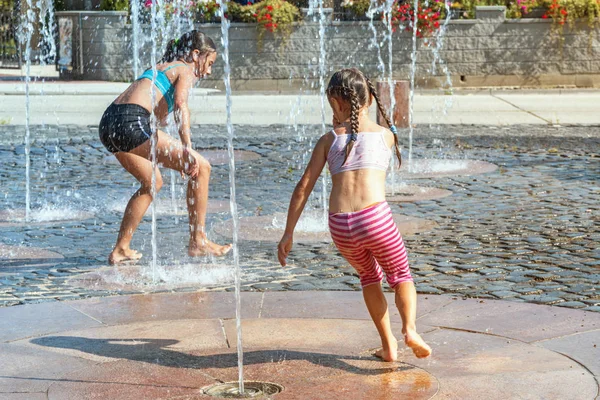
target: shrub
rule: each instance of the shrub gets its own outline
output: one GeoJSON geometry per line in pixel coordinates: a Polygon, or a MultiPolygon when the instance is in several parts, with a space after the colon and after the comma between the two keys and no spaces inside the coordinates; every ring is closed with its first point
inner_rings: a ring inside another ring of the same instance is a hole
{"type": "Polygon", "coordinates": [[[103,11],[128,11],[129,9],[129,1],[127,0],[102,0],[100,6],[100,10],[103,11]]]}

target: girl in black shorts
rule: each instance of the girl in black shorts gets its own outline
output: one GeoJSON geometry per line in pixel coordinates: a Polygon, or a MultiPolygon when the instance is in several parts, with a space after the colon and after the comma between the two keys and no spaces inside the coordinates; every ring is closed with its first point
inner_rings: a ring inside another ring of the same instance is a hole
{"type": "MultiPolygon", "coordinates": [[[[166,53],[157,65],[157,75],[155,81],[155,102],[152,102],[152,88],[153,74],[151,69],[147,70],[107,108],[100,122],[99,129],[100,139],[106,148],[113,153],[122,166],[140,182],[141,186],[128,202],[121,225],[116,245],[109,256],[109,264],[116,264],[139,259],[143,256],[130,248],[132,236],[152,201],[151,123],[150,117],[153,110],[157,121],[165,119],[172,111],[179,129],[180,141],[172,138],[161,130],[155,129],[157,163],[189,177],[187,192],[187,202],[189,215],[190,237],[188,252],[191,257],[209,254],[220,256],[225,254],[231,249],[231,245],[218,245],[208,240],[204,229],[208,198],[208,186],[211,167],[207,160],[192,149],[190,134],[190,112],[188,106],[189,91],[200,78],[211,73],[211,68],[216,59],[216,47],[211,39],[201,32],[195,30],[185,34],[179,39],[170,41],[166,53]]],[[[162,176],[157,168],[155,186],[157,193],[162,185],[162,176]]]]}

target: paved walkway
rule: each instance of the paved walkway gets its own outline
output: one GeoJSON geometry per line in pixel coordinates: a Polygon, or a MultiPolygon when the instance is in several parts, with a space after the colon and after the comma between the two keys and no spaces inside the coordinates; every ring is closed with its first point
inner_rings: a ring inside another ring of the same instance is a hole
{"type": "MultiPolygon", "coordinates": [[[[284,390],[275,399],[542,399],[592,400],[599,394],[600,364],[600,314],[536,305],[484,300],[461,300],[451,296],[419,295],[418,329],[434,349],[430,359],[418,360],[402,345],[397,363],[382,363],[370,354],[381,344],[358,292],[289,292],[284,293],[244,293],[242,297],[244,372],[246,381],[266,381],[281,385],[284,390]]],[[[205,399],[202,390],[210,385],[237,380],[236,330],[233,293],[181,293],[138,296],[127,296],[15,307],[0,309],[0,398],[7,400],[68,399],[205,399]]],[[[400,336],[399,316],[395,310],[392,314],[394,331],[400,336]]]]}
{"type": "MultiPolygon", "coordinates": [[[[455,175],[426,178],[404,174],[400,183],[449,190],[449,196],[420,201],[402,200],[391,205],[395,214],[424,221],[419,230],[404,231],[412,270],[420,293],[455,293],[462,296],[559,305],[563,307],[600,311],[600,219],[600,191],[598,187],[600,138],[594,128],[561,128],[526,126],[498,128],[447,126],[415,130],[415,159],[438,158],[487,161],[500,166],[496,171],[478,175],[455,175]]],[[[151,226],[147,219],[136,234],[132,245],[146,254],[136,272],[106,268],[106,258],[115,240],[125,204],[135,187],[135,181],[118,166],[98,141],[95,127],[63,126],[36,127],[33,131],[31,198],[36,219],[30,223],[10,222],[11,214],[1,216],[0,235],[5,251],[0,250],[0,305],[55,301],[118,293],[140,293],[157,290],[231,290],[231,257],[220,260],[192,260],[185,257],[186,231],[183,181],[163,171],[164,187],[158,198],[158,273],[163,287],[155,287],[147,269],[151,258],[151,226]],[[26,245],[27,255],[16,250],[26,245]],[[50,222],[56,216],[67,220],[50,222]]],[[[311,139],[321,130],[318,126],[274,126],[268,127],[237,126],[235,148],[255,153],[252,161],[237,160],[237,197],[240,216],[257,222],[246,230],[253,234],[242,238],[240,245],[245,291],[318,290],[359,290],[357,275],[328,241],[304,242],[298,233],[289,268],[281,268],[276,261],[275,249],[289,198],[309,155],[311,139]]],[[[24,205],[23,127],[0,127],[0,154],[4,166],[0,180],[0,208],[22,213],[24,205]]],[[[209,233],[216,241],[230,241],[232,236],[222,229],[228,220],[229,173],[225,158],[213,159],[208,225],[209,233]]],[[[225,131],[222,126],[196,126],[193,133],[198,148],[226,148],[225,131]]],[[[308,225],[323,226],[320,182],[306,210],[308,225]]],[[[402,143],[406,148],[406,132],[401,132],[402,143]]]]}
{"type": "MultiPolygon", "coordinates": [[[[415,124],[447,124],[506,125],[524,124],[547,125],[600,125],[600,92],[596,90],[495,90],[457,91],[451,96],[438,91],[416,92],[414,104],[415,111],[414,120],[415,124]]],[[[104,110],[127,85],[122,83],[92,82],[48,82],[44,83],[33,83],[30,88],[31,124],[73,124],[82,125],[97,124],[104,110]]],[[[320,97],[313,95],[279,94],[246,94],[242,92],[234,94],[232,102],[234,123],[248,125],[291,124],[321,124],[320,97]]],[[[190,103],[193,124],[222,124],[226,122],[224,93],[208,89],[196,89],[190,103]]],[[[24,85],[18,82],[0,82],[0,123],[21,125],[25,123],[25,108],[24,85]]],[[[331,111],[326,107],[327,122],[331,120],[331,111]]]]}

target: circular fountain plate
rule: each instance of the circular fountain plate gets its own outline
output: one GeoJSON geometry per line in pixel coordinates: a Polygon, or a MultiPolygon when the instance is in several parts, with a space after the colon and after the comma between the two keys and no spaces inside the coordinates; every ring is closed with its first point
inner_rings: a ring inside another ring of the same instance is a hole
{"type": "MultiPolygon", "coordinates": [[[[196,149],[202,156],[208,160],[211,165],[223,165],[228,164],[229,160],[228,150],[224,149],[196,149]]],[[[235,162],[253,161],[261,157],[258,153],[244,150],[234,150],[235,162]]],[[[104,164],[119,164],[118,160],[113,156],[107,156],[103,160],[104,164]]]]}
{"type": "Polygon", "coordinates": [[[54,252],[39,248],[22,246],[13,246],[0,244],[0,270],[8,268],[38,268],[42,266],[49,266],[54,265],[64,258],[62,255],[54,252]]]}
{"type": "MultiPolygon", "coordinates": [[[[178,321],[163,321],[160,330],[146,322],[137,324],[95,329],[98,335],[91,337],[89,332],[77,330],[78,337],[52,336],[32,340],[46,351],[58,351],[95,362],[87,362],[85,368],[70,368],[68,378],[52,384],[48,392],[48,399],[72,398],[76,399],[99,398],[148,399],[153,398],[198,400],[216,398],[245,398],[293,400],[366,399],[400,399],[425,400],[434,398],[441,385],[436,377],[423,369],[405,362],[385,363],[370,356],[364,357],[346,353],[337,354],[324,347],[313,349],[302,348],[291,343],[284,349],[271,350],[273,346],[268,341],[264,343],[265,350],[244,348],[244,372],[249,385],[248,396],[224,395],[217,397],[208,396],[207,391],[219,389],[215,382],[227,380],[231,383],[238,377],[237,354],[216,347],[208,348],[214,341],[212,333],[218,328],[213,324],[187,320],[185,325],[178,321]],[[278,386],[280,394],[256,396],[252,379],[267,379],[278,386]],[[197,342],[196,349],[189,350],[189,339],[177,340],[172,338],[183,330],[197,342]],[[124,333],[138,335],[131,339],[116,340],[124,333]],[[81,346],[74,350],[70,339],[81,346]]],[[[333,331],[339,336],[340,325],[354,327],[360,324],[360,332],[367,332],[368,321],[347,324],[336,321],[338,329],[333,331]]],[[[332,329],[325,324],[322,336],[331,333],[332,329]]],[[[303,342],[303,336],[298,336],[295,341],[303,342]]],[[[282,320],[285,326],[290,327],[287,320],[282,320]]],[[[293,321],[301,326],[305,322],[293,321]]],[[[316,326],[309,320],[310,327],[316,326]]]]}
{"type": "MultiPolygon", "coordinates": [[[[210,164],[215,165],[223,165],[229,163],[229,158],[228,151],[223,149],[198,149],[198,152],[209,161],[210,164]]],[[[234,150],[235,162],[248,161],[252,161],[260,158],[261,156],[257,153],[251,151],[241,150],[234,150]]]]}
{"type": "Polygon", "coordinates": [[[389,202],[409,202],[429,200],[443,198],[451,195],[452,191],[430,187],[423,187],[415,185],[402,185],[398,187],[397,186],[394,194],[392,196],[391,192],[386,193],[386,200],[389,202]]]}
{"type": "MultiPolygon", "coordinates": [[[[274,219],[281,221],[286,221],[286,214],[281,213],[277,213],[273,215],[269,215],[250,217],[244,217],[240,218],[239,229],[239,238],[243,240],[252,241],[279,242],[283,233],[284,228],[276,227],[273,223],[274,219]]],[[[438,225],[433,221],[401,215],[394,214],[394,220],[403,236],[413,235],[418,232],[427,231],[434,228],[438,225]]],[[[305,232],[297,230],[294,233],[294,241],[300,243],[327,242],[332,242],[328,228],[324,227],[323,231],[309,232],[305,232]]],[[[213,228],[215,232],[225,237],[232,237],[232,221],[228,220],[215,225],[213,228]]]]}
{"type": "Polygon", "coordinates": [[[474,160],[440,159],[413,159],[409,167],[408,162],[404,163],[399,171],[399,175],[400,179],[413,179],[430,178],[450,176],[471,175],[487,173],[495,171],[498,167],[495,165],[487,162],[474,160]]]}
{"type": "Polygon", "coordinates": [[[69,285],[82,288],[96,290],[129,291],[143,291],[171,290],[180,288],[199,287],[205,285],[214,285],[233,282],[233,268],[228,265],[191,263],[182,265],[158,266],[155,274],[156,282],[153,281],[153,273],[148,265],[123,265],[102,267],[95,271],[74,276],[67,281],[69,285]]]}
{"type": "MultiPolygon", "coordinates": [[[[185,205],[185,200],[177,201],[177,208],[174,207],[169,199],[159,200],[157,203],[157,214],[161,215],[184,216],[188,215],[186,203],[185,205]]],[[[229,212],[230,210],[229,200],[209,199],[208,204],[207,213],[212,214],[229,212]]],[[[110,210],[122,214],[125,210],[127,203],[129,199],[123,198],[124,199],[112,203],[109,207],[110,210]]],[[[151,207],[149,207],[145,215],[151,215],[151,207]]]]}
{"type": "Polygon", "coordinates": [[[56,222],[85,220],[94,218],[94,213],[69,209],[31,210],[31,221],[25,221],[25,209],[12,209],[10,210],[4,210],[0,211],[0,227],[5,226],[17,226],[26,224],[30,225],[51,224],[56,222]]]}

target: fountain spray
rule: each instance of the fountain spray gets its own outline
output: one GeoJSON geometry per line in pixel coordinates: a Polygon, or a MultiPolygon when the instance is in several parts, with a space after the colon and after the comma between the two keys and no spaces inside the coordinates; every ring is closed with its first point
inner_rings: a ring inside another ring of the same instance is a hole
{"type": "Polygon", "coordinates": [[[230,80],[231,70],[229,58],[229,32],[230,22],[226,17],[227,7],[227,3],[222,0],[218,0],[220,8],[221,20],[221,42],[223,46],[222,57],[224,64],[224,74],[223,78],[226,92],[226,111],[228,138],[229,172],[230,184],[230,205],[233,227],[233,253],[235,272],[236,319],[237,335],[238,368],[239,374],[239,394],[243,396],[245,392],[243,374],[243,359],[242,336],[241,313],[241,273],[239,260],[238,237],[238,213],[236,199],[235,168],[235,161],[233,141],[234,137],[234,130],[231,117],[231,84],[230,80]]]}
{"type": "Polygon", "coordinates": [[[26,178],[25,221],[30,221],[31,216],[30,185],[30,151],[31,147],[30,130],[30,101],[31,59],[31,42],[34,30],[35,16],[33,8],[32,0],[26,0],[27,9],[22,21],[21,30],[20,41],[25,43],[25,57],[26,63],[25,86],[25,97],[26,101],[25,108],[26,115],[25,122],[25,168],[26,178]],[[25,37],[22,36],[25,31],[25,37]]]}
{"type": "Polygon", "coordinates": [[[409,125],[409,145],[408,166],[410,171],[412,159],[413,132],[414,130],[413,124],[414,110],[414,102],[415,80],[416,69],[417,53],[417,40],[418,18],[418,12],[419,0],[414,0],[412,26],[412,46],[411,59],[410,82],[410,92],[409,115],[408,121],[409,125]]]}

